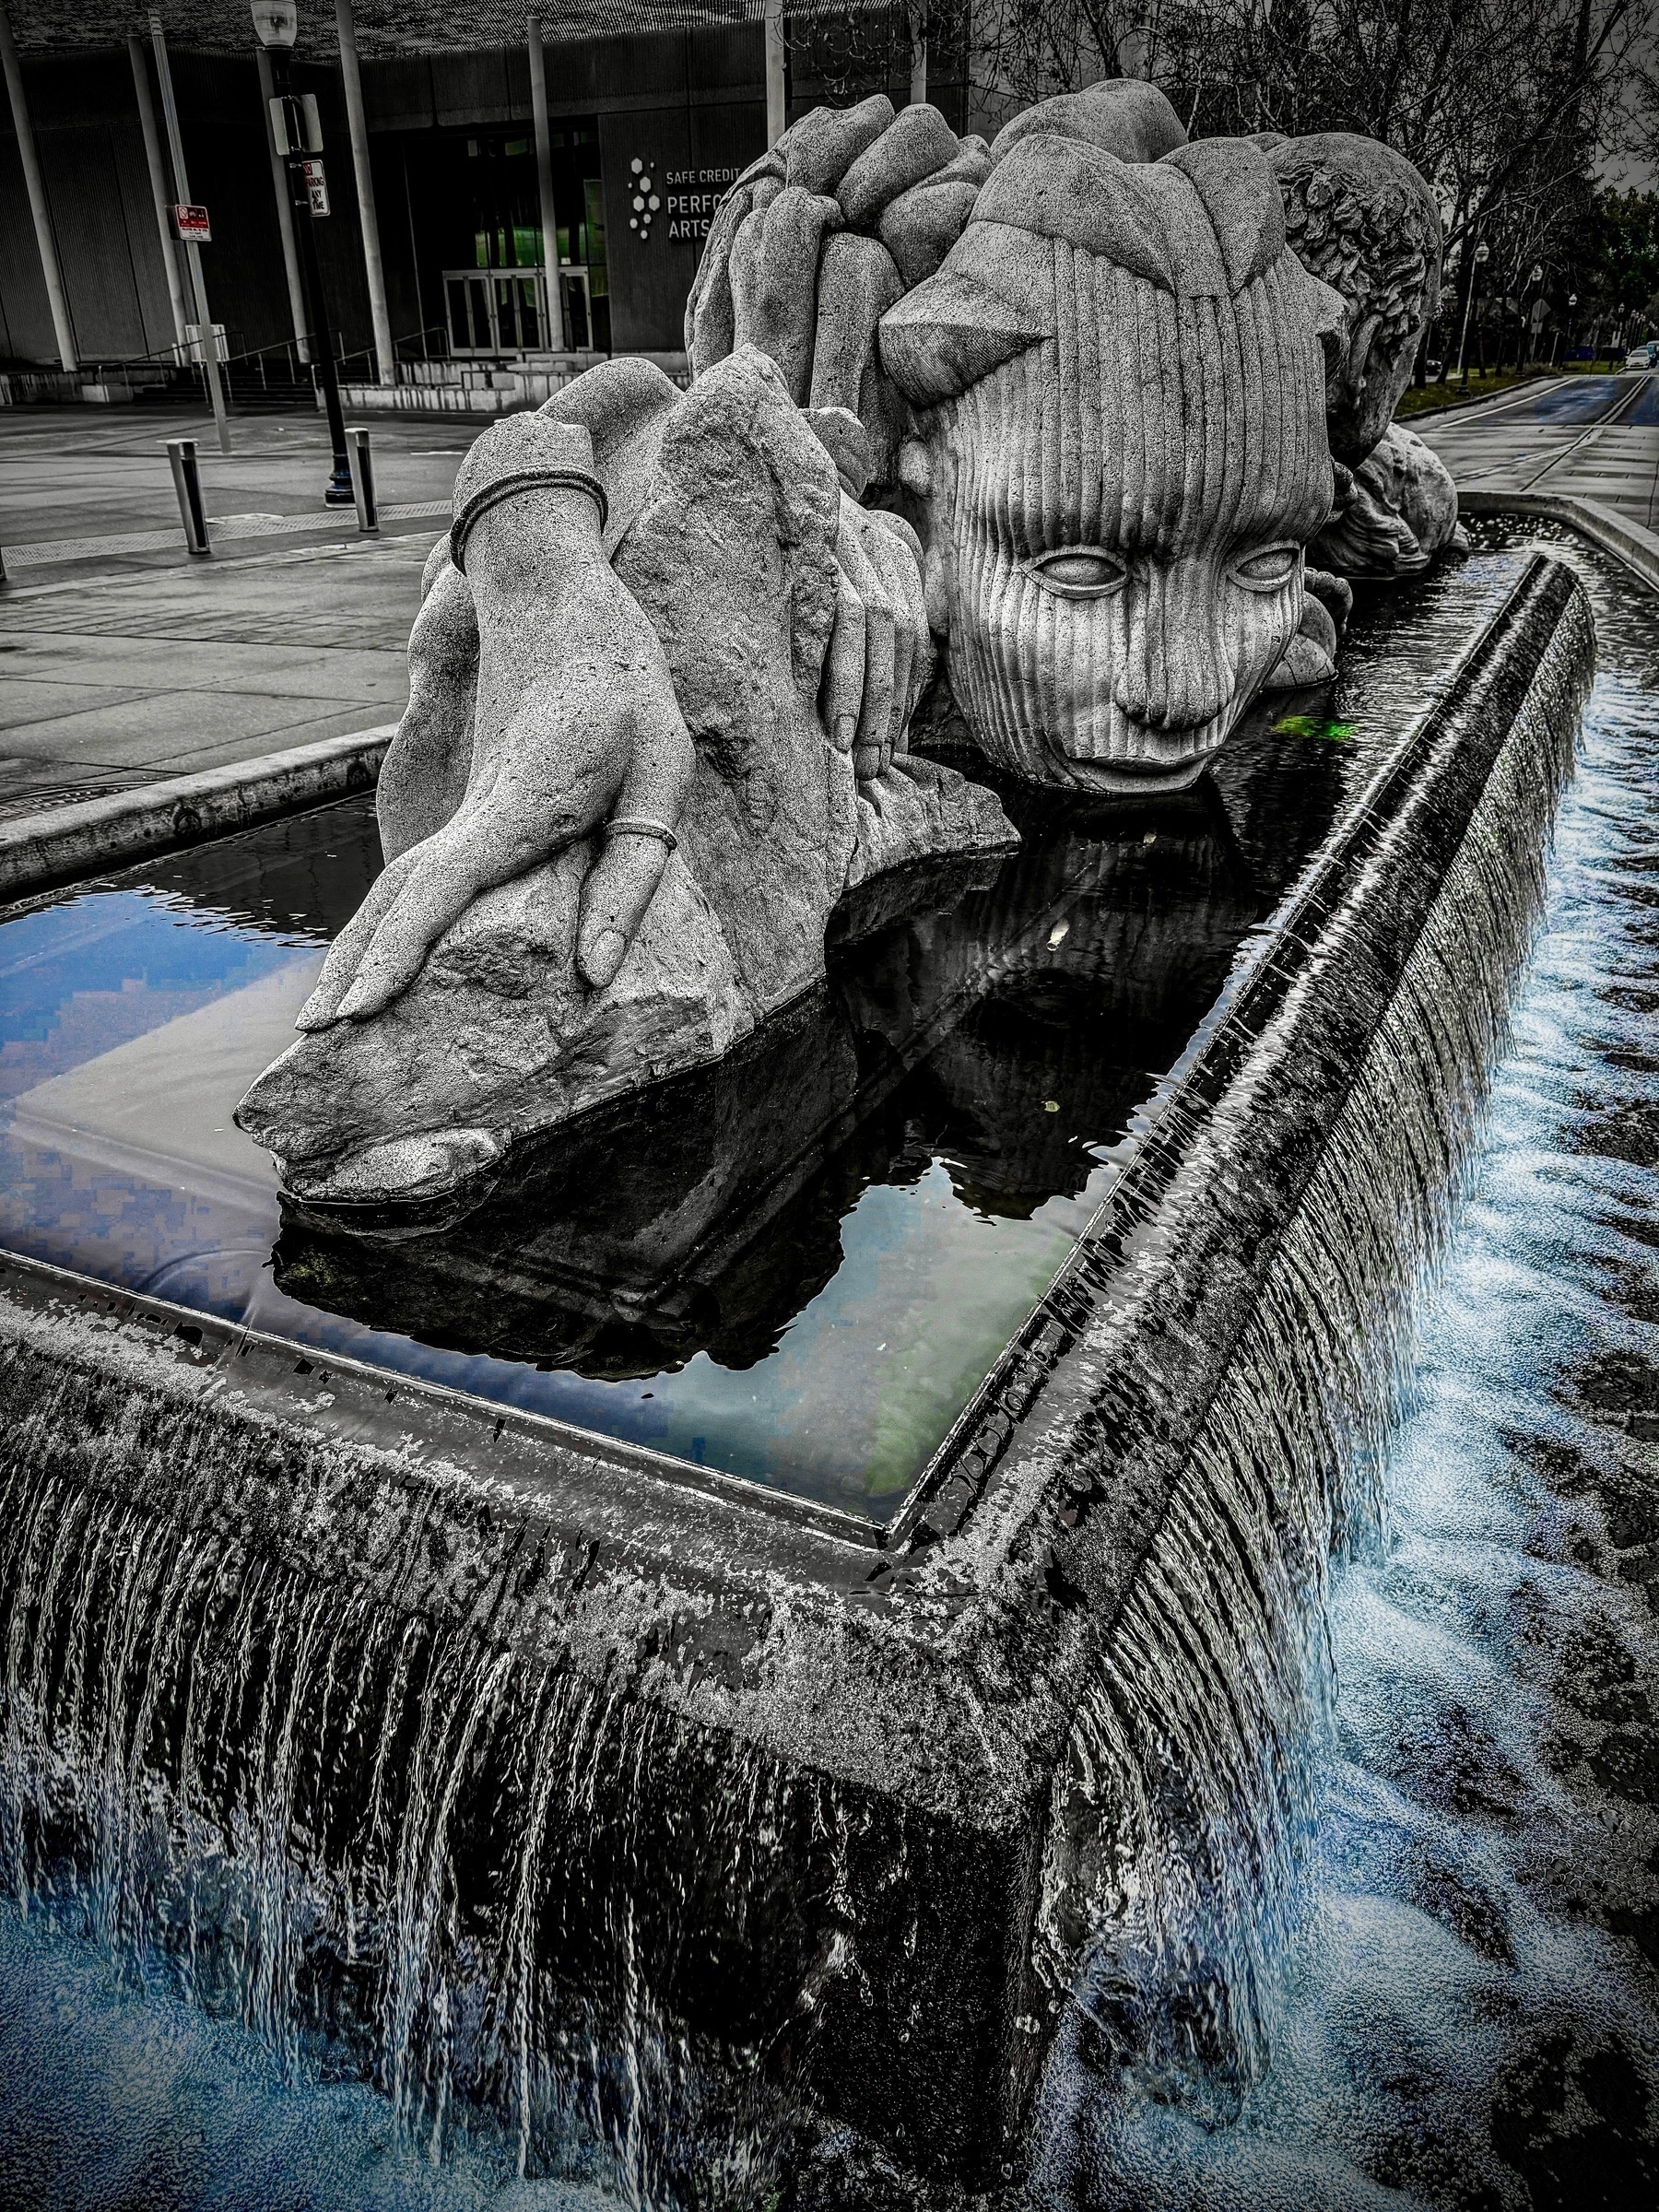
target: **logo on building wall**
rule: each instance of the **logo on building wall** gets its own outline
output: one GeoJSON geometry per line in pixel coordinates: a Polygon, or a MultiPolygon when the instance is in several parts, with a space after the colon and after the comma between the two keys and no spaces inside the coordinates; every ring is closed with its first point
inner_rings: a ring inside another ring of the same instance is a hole
{"type": "Polygon", "coordinates": [[[642,242],[650,237],[659,213],[666,216],[669,241],[700,245],[729,185],[743,172],[735,167],[661,171],[659,179],[653,165],[637,155],[630,162],[631,209],[629,225],[642,242]]]}
{"type": "Polygon", "coordinates": [[[630,162],[632,187],[629,228],[638,232],[642,242],[649,238],[653,223],[661,205],[660,196],[653,187],[653,181],[642,159],[636,156],[630,162]]]}

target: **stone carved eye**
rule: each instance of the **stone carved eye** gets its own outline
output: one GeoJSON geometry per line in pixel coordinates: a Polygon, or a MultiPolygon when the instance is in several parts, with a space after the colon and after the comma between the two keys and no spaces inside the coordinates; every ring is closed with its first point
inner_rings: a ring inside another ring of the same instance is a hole
{"type": "Polygon", "coordinates": [[[1292,544],[1263,549],[1235,563],[1230,571],[1233,581],[1251,590],[1267,592],[1279,590],[1291,582],[1297,571],[1300,549],[1292,544]]]}
{"type": "Polygon", "coordinates": [[[1034,580],[1045,588],[1066,597],[1098,597],[1120,589],[1127,575],[1124,562],[1099,547],[1077,547],[1036,557],[1024,565],[1034,580]]]}

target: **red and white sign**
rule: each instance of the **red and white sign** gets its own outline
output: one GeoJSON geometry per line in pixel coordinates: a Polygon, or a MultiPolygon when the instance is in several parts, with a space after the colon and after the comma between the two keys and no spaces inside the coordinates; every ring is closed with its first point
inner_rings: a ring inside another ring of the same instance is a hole
{"type": "Polygon", "coordinates": [[[328,217],[331,210],[323,160],[319,158],[306,158],[301,165],[309,194],[311,211],[313,217],[328,217]]]}
{"type": "Polygon", "coordinates": [[[172,209],[177,237],[182,241],[199,244],[210,242],[211,236],[208,211],[206,206],[198,204],[176,204],[172,209]]]}

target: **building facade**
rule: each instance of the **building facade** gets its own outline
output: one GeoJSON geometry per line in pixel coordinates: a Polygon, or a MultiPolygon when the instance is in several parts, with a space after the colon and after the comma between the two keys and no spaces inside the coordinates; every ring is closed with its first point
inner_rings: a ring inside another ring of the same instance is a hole
{"type": "MultiPolygon", "coordinates": [[[[294,86],[318,99],[327,210],[314,224],[325,295],[349,382],[395,381],[373,355],[373,305],[338,44],[355,29],[385,316],[401,381],[441,380],[464,364],[511,363],[562,352],[680,354],[684,304],[712,215],[727,185],[768,144],[766,26],[733,0],[731,20],[658,28],[666,7],[634,7],[642,28],[582,37],[527,16],[509,45],[503,11],[401,11],[394,21],[306,8],[295,53],[294,86]],[[551,183],[560,294],[556,320],[542,214],[544,162],[551,183]],[[544,56],[547,145],[537,145],[530,44],[537,37],[544,56]]],[[[178,337],[157,179],[144,144],[141,76],[157,113],[165,106],[150,14],[102,0],[4,0],[78,375],[89,384],[110,365],[171,358],[178,337]]],[[[253,24],[240,0],[214,11],[162,0],[160,15],[192,202],[206,206],[212,235],[199,252],[209,315],[243,378],[291,354],[296,323],[253,24]]],[[[13,98],[0,118],[0,367],[55,367],[61,349],[13,98]]],[[[823,83],[797,65],[783,112],[875,88],[823,83]]],[[[909,57],[900,35],[891,41],[891,96],[907,98],[909,57]]],[[[960,125],[961,86],[934,86],[929,92],[960,125]]]]}

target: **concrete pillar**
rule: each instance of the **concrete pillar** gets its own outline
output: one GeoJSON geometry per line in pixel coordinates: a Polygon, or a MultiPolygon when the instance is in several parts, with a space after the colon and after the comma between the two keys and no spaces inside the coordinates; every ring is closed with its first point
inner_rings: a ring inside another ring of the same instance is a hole
{"type": "Polygon", "coordinates": [[[767,119],[767,138],[769,147],[776,144],[787,126],[786,55],[783,16],[783,0],[765,0],[765,71],[767,119]]]}
{"type": "Polygon", "coordinates": [[[0,0],[0,64],[4,67],[60,360],[65,371],[73,372],[78,366],[65,286],[25,94],[20,65],[4,0],[0,0]]]}
{"type": "Polygon", "coordinates": [[[926,7],[918,0],[912,0],[907,11],[911,54],[911,66],[909,98],[910,104],[925,104],[927,97],[928,41],[926,7]]]}
{"type": "Polygon", "coordinates": [[[351,0],[335,0],[335,14],[380,383],[392,386],[396,381],[396,368],[386,298],[351,0]]]}
{"type": "Polygon", "coordinates": [[[304,299],[294,231],[290,183],[285,159],[277,150],[272,117],[272,102],[276,96],[272,68],[267,51],[261,44],[255,51],[265,112],[266,140],[272,172],[292,324],[298,355],[301,363],[309,363],[311,359],[304,299]]]}
{"type": "Polygon", "coordinates": [[[131,33],[127,41],[142,130],[152,196],[168,288],[176,344],[182,348],[186,342],[186,325],[191,319],[173,236],[165,169],[143,43],[135,33],[131,33]]]}
{"type": "MultiPolygon", "coordinates": [[[[185,259],[195,312],[194,318],[201,334],[202,355],[219,448],[227,455],[231,450],[219,360],[198,245],[191,240],[185,242],[185,259]]],[[[179,204],[190,204],[189,184],[163,25],[158,13],[151,12],[149,19],[171,165],[179,204]]]]}
{"type": "Polygon", "coordinates": [[[567,321],[559,267],[543,40],[540,19],[533,15],[527,21],[527,40],[543,245],[543,256],[548,300],[548,342],[553,350],[570,350],[572,342],[567,321]]]}

